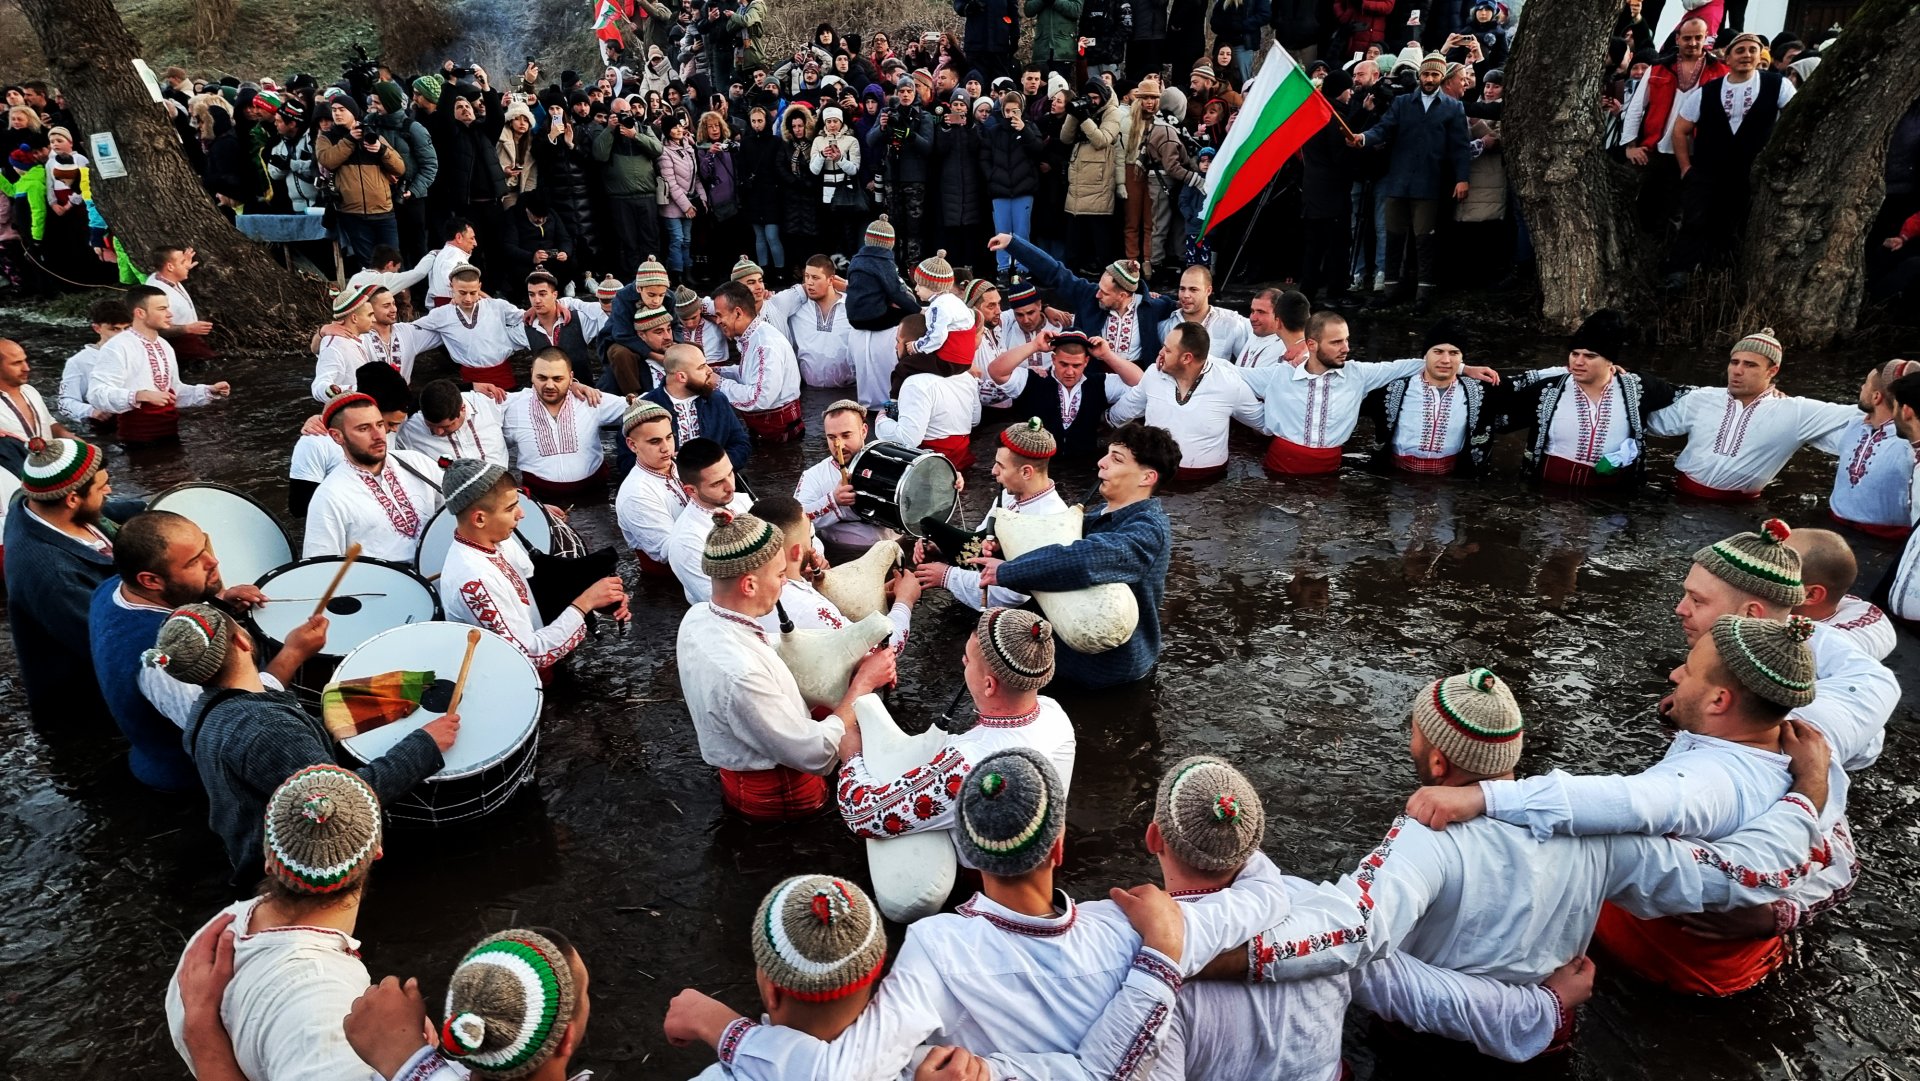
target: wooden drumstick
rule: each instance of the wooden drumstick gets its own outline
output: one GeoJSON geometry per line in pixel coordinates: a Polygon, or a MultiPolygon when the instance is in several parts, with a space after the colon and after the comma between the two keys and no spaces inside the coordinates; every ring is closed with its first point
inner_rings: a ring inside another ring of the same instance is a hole
{"type": "Polygon", "coordinates": [[[362,552],[362,545],[356,542],[349,545],[344,554],[342,562],[313,612],[313,616],[321,616],[341,585],[346,574],[362,552]]]}
{"type": "Polygon", "coordinates": [[[462,698],[475,652],[481,639],[481,632],[478,628],[468,631],[466,650],[456,683],[446,713],[457,713],[462,698]]]}

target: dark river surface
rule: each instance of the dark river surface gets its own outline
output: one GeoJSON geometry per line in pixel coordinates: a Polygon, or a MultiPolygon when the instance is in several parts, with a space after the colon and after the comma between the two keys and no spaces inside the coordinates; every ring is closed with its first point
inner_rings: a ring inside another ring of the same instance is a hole
{"type": "MultiPolygon", "coordinates": [[[[1240,431],[1227,480],[1165,495],[1175,540],[1166,600],[1166,652],[1149,689],[1066,701],[1080,742],[1061,885],[1082,899],[1155,873],[1141,839],[1161,770],[1188,753],[1213,752],[1238,764],[1265,794],[1269,853],[1293,874],[1336,877],[1377,841],[1416,783],[1407,755],[1407,702],[1424,681],[1485,663],[1511,681],[1530,722],[1523,770],[1632,771],[1659,757],[1665,741],[1653,709],[1684,646],[1672,608],[1693,549],[1775,514],[1795,524],[1822,522],[1835,463],[1815,451],[1799,455],[1760,507],[1730,508],[1674,499],[1670,445],[1656,447],[1649,489],[1627,497],[1550,498],[1505,475],[1470,483],[1368,475],[1273,481],[1258,466],[1259,438],[1240,431]]],[[[592,1033],[574,1063],[604,1079],[686,1078],[713,1060],[711,1050],[669,1048],[659,1028],[669,997],[690,984],[757,1014],[747,927],[763,893],[787,874],[830,871],[865,881],[864,849],[834,818],[760,828],[727,817],[680,700],[672,644],[684,606],[677,584],[640,584],[631,635],[590,638],[547,698],[537,790],[481,826],[428,836],[391,833],[358,927],[370,972],[418,975],[437,1012],[452,965],[477,937],[513,924],[562,928],[581,947],[594,976],[592,1033]]],[[[11,648],[0,652],[0,1074],[11,1077],[181,1078],[184,1072],[164,1029],[162,991],[186,936],[227,900],[225,863],[200,807],[151,794],[132,780],[111,723],[80,720],[43,732],[27,723],[11,648]]],[[[1438,1071],[1587,1079],[1920,1079],[1920,793],[1912,766],[1920,747],[1910,692],[1893,718],[1879,765],[1855,778],[1850,812],[1866,865],[1853,899],[1800,936],[1793,962],[1755,991],[1725,1002],[1676,996],[1603,972],[1572,1053],[1516,1070],[1472,1061],[1438,1071]]],[[[119,494],[152,494],[185,479],[221,480],[283,510],[287,456],[307,401],[311,358],[234,356],[217,367],[235,385],[233,401],[186,415],[184,446],[108,458],[119,494]]],[[[891,706],[913,728],[944,709],[959,681],[958,648],[973,621],[943,594],[927,595],[891,706]]],[[[1349,1024],[1348,1056],[1359,1078],[1434,1075],[1442,1060],[1362,1021],[1349,1024]]],[[[1790,392],[1852,401],[1862,370],[1885,355],[1787,355],[1783,384],[1790,392]]],[[[784,490],[819,456],[817,410],[838,394],[808,391],[809,441],[758,452],[748,473],[762,492],[784,490]]],[[[5,332],[26,342],[49,397],[61,362],[86,334],[16,317],[5,332]]],[[[1720,381],[1721,352],[1641,349],[1630,364],[1688,382],[1720,381]]],[[[1359,316],[1356,358],[1387,359],[1418,351],[1416,325],[1359,316]]],[[[1559,363],[1564,341],[1516,334],[1467,358],[1503,367],[1559,363]]],[[[611,507],[577,508],[573,520],[593,544],[620,543],[611,507]]],[[[967,501],[971,521],[986,505],[990,435],[978,436],[967,501]]],[[[1898,551],[1887,542],[1857,538],[1864,592],[1898,551]]],[[[1913,643],[1904,635],[1892,662],[1905,685],[1916,687],[1913,643]]],[[[1086,490],[1086,469],[1059,478],[1068,499],[1086,490]]]]}

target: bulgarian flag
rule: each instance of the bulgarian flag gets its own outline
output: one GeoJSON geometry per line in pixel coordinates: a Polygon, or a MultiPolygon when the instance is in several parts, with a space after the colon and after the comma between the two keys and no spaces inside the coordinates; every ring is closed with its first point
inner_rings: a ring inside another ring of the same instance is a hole
{"type": "Polygon", "coordinates": [[[619,12],[614,0],[596,0],[594,22],[591,29],[598,31],[613,27],[619,12]]]}
{"type": "Polygon", "coordinates": [[[1247,87],[1244,102],[1208,172],[1202,236],[1257,197],[1285,162],[1333,117],[1332,106],[1289,54],[1276,43],[1272,46],[1252,83],[1247,87]]]}

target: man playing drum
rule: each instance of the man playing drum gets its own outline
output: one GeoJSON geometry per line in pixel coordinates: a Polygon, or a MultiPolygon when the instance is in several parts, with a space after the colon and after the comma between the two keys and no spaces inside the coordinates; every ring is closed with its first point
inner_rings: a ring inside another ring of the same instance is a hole
{"type": "Polygon", "coordinates": [[[356,541],[367,557],[410,565],[423,529],[440,505],[441,469],[435,462],[413,452],[388,448],[388,421],[372,397],[357,392],[334,399],[321,414],[331,436],[346,454],[347,467],[331,470],[316,491],[310,504],[302,558],[340,556],[356,541]]]}
{"type": "Polygon", "coordinates": [[[626,619],[625,592],[619,577],[603,577],[582,593],[554,622],[543,626],[529,581],[533,573],[532,561],[513,530],[525,515],[511,476],[500,463],[458,458],[445,469],[443,494],[448,512],[456,518],[454,542],[448,552],[437,586],[447,619],[488,629],[507,639],[527,655],[546,682],[554,666],[576,648],[586,635],[586,616],[595,609],[618,605],[615,620],[626,619]]]}
{"type": "MultiPolygon", "coordinates": [[[[1056,440],[1037,416],[1002,429],[992,468],[993,478],[1003,487],[997,506],[1023,514],[1063,514],[1069,509],[1056,490],[1050,476],[1050,464],[1058,448],[1056,440]]],[[[932,552],[924,540],[915,544],[915,565],[913,573],[923,587],[944,587],[961,603],[980,611],[988,605],[1011,608],[1025,604],[1028,596],[1000,585],[988,588],[984,602],[979,570],[925,559],[932,552]]]]}
{"type": "Polygon", "coordinates": [[[683,442],[677,456],[679,475],[690,501],[676,519],[667,543],[668,563],[683,587],[688,604],[697,604],[712,596],[712,584],[703,568],[702,554],[717,511],[724,510],[743,515],[751,505],[751,496],[736,490],[733,463],[718,443],[702,438],[683,442]]]}
{"type": "Polygon", "coordinates": [[[573,369],[565,352],[551,347],[540,350],[532,362],[532,387],[515,393],[506,402],[504,432],[514,448],[529,493],[544,502],[571,504],[585,497],[604,499],[606,467],[600,434],[601,427],[619,423],[626,407],[623,399],[585,387],[586,401],[575,401],[573,369]]]}
{"type": "Polygon", "coordinates": [[[846,468],[867,443],[869,432],[864,405],[847,398],[830,403],[822,416],[823,431],[829,454],[802,473],[794,494],[834,563],[861,556],[877,542],[897,538],[897,532],[859,517],[853,512],[854,492],[846,468]]]}
{"type": "Polygon", "coordinates": [[[615,499],[616,516],[624,539],[633,550],[644,574],[663,577],[670,574],[668,543],[677,519],[691,499],[675,465],[676,440],[672,414],[651,400],[642,399],[627,407],[622,419],[623,437],[635,460],[635,466],[622,481],[615,499]]]}
{"type": "Polygon", "coordinates": [[[794,819],[817,812],[830,797],[825,777],[838,760],[837,750],[857,698],[892,683],[896,671],[892,650],[875,650],[854,670],[847,691],[831,716],[815,722],[790,671],[773,647],[759,620],[775,609],[788,570],[785,540],[778,528],[755,517],[720,510],[706,536],[701,558],[703,574],[712,581],[712,599],[695,603],[682,620],[677,637],[678,673],[704,761],[719,771],[724,803],[752,820],[794,819]]]}

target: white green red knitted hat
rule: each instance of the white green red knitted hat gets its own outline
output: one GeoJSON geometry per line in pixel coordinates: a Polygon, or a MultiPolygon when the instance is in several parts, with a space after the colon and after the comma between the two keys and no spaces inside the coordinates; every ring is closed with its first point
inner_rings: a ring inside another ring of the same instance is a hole
{"type": "Polygon", "coordinates": [[[1806,706],[1815,699],[1815,657],[1808,642],[1813,633],[1813,622],[1802,616],[1791,616],[1787,621],[1726,615],[1715,620],[1711,632],[1722,665],[1749,691],[1763,699],[1788,709],[1806,706]]]}
{"type": "Polygon", "coordinates": [[[1792,607],[1805,603],[1806,595],[1803,582],[1800,553],[1785,543],[1792,531],[1783,520],[1773,518],[1763,522],[1756,532],[1743,532],[1698,550],[1693,556],[1694,562],[1744,593],[1783,606],[1792,607]]]}
{"type": "Polygon", "coordinates": [[[866,244],[892,248],[896,241],[896,232],[887,215],[883,213],[865,229],[864,238],[866,244]]]}
{"type": "Polygon", "coordinates": [[[952,286],[955,280],[955,272],[946,257],[947,253],[945,249],[938,249],[934,255],[922,260],[914,266],[912,273],[916,280],[935,286],[952,286]]]}
{"type": "Polygon", "coordinates": [[[635,284],[640,288],[656,287],[667,288],[670,284],[667,268],[650,254],[647,259],[640,264],[636,273],[635,284]]]}
{"type": "Polygon", "coordinates": [[[1026,421],[1009,425],[1000,432],[1000,442],[1019,456],[1034,459],[1049,459],[1057,453],[1057,441],[1051,432],[1046,429],[1041,419],[1037,417],[1030,417],[1026,421]]]}
{"type": "Polygon", "coordinates": [[[596,285],[596,299],[603,301],[610,301],[616,298],[622,288],[621,283],[615,278],[608,276],[596,285]]]}
{"type": "Polygon", "coordinates": [[[1138,261],[1124,258],[1113,261],[1104,269],[1125,292],[1132,293],[1139,291],[1142,271],[1141,265],[1138,261]]]}
{"type": "Polygon", "coordinates": [[[267,874],[293,893],[313,895],[336,893],[359,885],[380,849],[381,811],[378,798],[365,781],[349,770],[329,764],[306,767],[294,773],[274,791],[266,806],[263,846],[267,874]]]}
{"type": "Polygon", "coordinates": [[[643,398],[637,400],[627,408],[623,414],[621,427],[623,436],[638,425],[655,416],[669,416],[668,411],[656,403],[643,398]]]}
{"type": "Polygon", "coordinates": [[[1413,722],[1429,742],[1445,754],[1449,762],[1459,769],[1485,777],[1499,776],[1515,769],[1523,746],[1524,722],[1519,708],[1508,686],[1487,668],[1479,668],[1429,684],[1415,700],[1412,712],[1413,722]]]}
{"type": "Polygon", "coordinates": [[[730,270],[730,280],[734,282],[742,282],[751,277],[758,276],[764,277],[764,271],[759,265],[743,254],[730,270]]]}
{"type": "Polygon", "coordinates": [[[531,930],[511,929],[486,937],[458,965],[450,982],[441,1034],[441,1054],[493,1078],[512,1079],[528,1076],[548,1061],[558,1048],[577,1005],[572,968],[563,950],[548,938],[531,930]]]}
{"type": "Polygon", "coordinates": [[[333,295],[331,307],[332,317],[337,320],[342,319],[350,315],[362,305],[370,302],[381,286],[370,283],[357,288],[343,289],[333,295]]]}
{"type": "Polygon", "coordinates": [[[36,437],[27,444],[29,452],[21,476],[21,486],[27,499],[42,502],[59,502],[71,493],[83,490],[92,477],[103,465],[103,455],[97,447],[81,440],[69,438],[44,439],[36,437]]]}
{"type": "Polygon", "coordinates": [[[637,310],[634,317],[634,326],[636,331],[644,331],[671,326],[673,322],[673,315],[664,308],[653,308],[642,310],[637,310]]]}
{"type": "Polygon", "coordinates": [[[872,984],[879,977],[886,953],[886,941],[880,917],[868,896],[855,884],[827,875],[802,875],[784,880],[763,899],[755,918],[752,948],[756,965],[774,985],[806,1002],[825,1002],[842,998],[872,984]]]}
{"type": "Polygon", "coordinates": [[[1164,776],[1156,795],[1154,819],[1169,850],[1183,864],[1197,871],[1214,872],[1237,869],[1260,847],[1264,834],[1264,807],[1255,788],[1239,771],[1223,760],[1212,756],[1192,756],[1176,764],[1164,776]]]}

